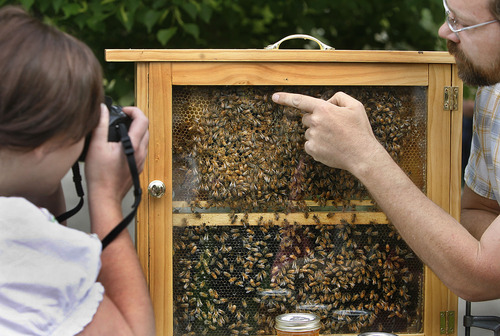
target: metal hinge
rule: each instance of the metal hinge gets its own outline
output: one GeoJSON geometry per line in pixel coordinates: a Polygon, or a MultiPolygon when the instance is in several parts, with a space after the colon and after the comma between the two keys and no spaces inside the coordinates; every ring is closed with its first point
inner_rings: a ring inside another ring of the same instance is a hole
{"type": "Polygon", "coordinates": [[[455,330],[455,312],[453,311],[446,311],[444,312],[440,312],[440,334],[445,334],[447,335],[454,334],[455,330]]]}
{"type": "Polygon", "coordinates": [[[444,110],[448,110],[451,111],[456,110],[458,109],[459,97],[459,87],[451,86],[445,86],[444,89],[444,107],[443,105],[444,110]]]}

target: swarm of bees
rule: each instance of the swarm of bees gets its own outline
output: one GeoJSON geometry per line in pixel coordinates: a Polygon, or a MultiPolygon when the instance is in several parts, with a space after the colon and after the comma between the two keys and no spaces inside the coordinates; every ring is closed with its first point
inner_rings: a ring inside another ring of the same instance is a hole
{"type": "MultiPolygon", "coordinates": [[[[401,332],[422,332],[423,266],[389,223],[373,223],[354,224],[357,210],[351,200],[369,200],[370,196],[362,184],[346,171],[331,168],[316,162],[304,152],[304,128],[301,123],[303,112],[274,104],[270,99],[272,93],[279,90],[298,92],[325,99],[329,98],[339,88],[277,87],[174,87],[173,172],[174,201],[186,205],[179,213],[195,213],[197,220],[183,218],[182,225],[174,226],[174,326],[176,335],[274,335],[274,317],[285,312],[312,312],[321,317],[323,333],[349,333],[373,330],[401,332]],[[348,208],[353,214],[352,221],[334,225],[328,221],[321,222],[314,212],[328,211],[327,219],[348,208]],[[202,214],[214,211],[227,218],[226,225],[205,225],[202,214]],[[314,225],[288,221],[282,214],[297,213],[314,218],[314,225]],[[247,213],[269,213],[276,214],[273,220],[260,218],[256,223],[250,223],[247,213]],[[244,213],[243,218],[237,218],[236,213],[244,213]]],[[[371,88],[341,88],[364,103],[375,135],[395,160],[403,167],[418,186],[425,189],[425,149],[421,144],[425,136],[425,121],[414,115],[423,108],[414,106],[426,93],[407,88],[371,88]]]]}
{"type": "MultiPolygon", "coordinates": [[[[329,98],[337,90],[320,88],[226,87],[215,90],[210,87],[180,87],[174,94],[173,164],[174,170],[174,192],[181,199],[207,201],[207,207],[227,207],[241,211],[306,211],[303,200],[310,199],[323,206],[327,200],[345,203],[352,199],[362,199],[370,197],[363,185],[347,171],[331,168],[316,162],[303,151],[305,130],[302,124],[302,112],[296,109],[274,104],[271,100],[271,94],[279,89],[298,92],[325,99],[329,98]]],[[[421,147],[425,140],[423,128],[424,122],[416,123],[414,118],[415,104],[413,89],[400,88],[397,96],[385,87],[366,91],[357,87],[343,89],[364,103],[375,135],[395,160],[405,166],[417,185],[423,188],[425,147],[421,147]]]]}
{"type": "Polygon", "coordinates": [[[322,333],[357,333],[368,330],[416,332],[421,331],[422,285],[422,263],[413,254],[390,225],[377,224],[355,225],[347,223],[339,225],[302,225],[282,223],[264,223],[260,226],[223,226],[191,225],[174,227],[174,318],[177,335],[228,335],[228,331],[235,335],[273,335],[274,320],[277,315],[289,312],[312,312],[320,316],[322,323],[322,333]]]}

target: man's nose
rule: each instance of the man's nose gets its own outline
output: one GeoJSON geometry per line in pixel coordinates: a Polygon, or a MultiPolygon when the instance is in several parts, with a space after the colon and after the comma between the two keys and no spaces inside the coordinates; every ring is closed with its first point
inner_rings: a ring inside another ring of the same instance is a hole
{"type": "Polygon", "coordinates": [[[439,29],[438,33],[440,37],[444,38],[445,39],[450,40],[456,43],[459,43],[460,41],[457,35],[457,34],[450,30],[450,29],[447,23],[445,22],[444,22],[439,29]]]}

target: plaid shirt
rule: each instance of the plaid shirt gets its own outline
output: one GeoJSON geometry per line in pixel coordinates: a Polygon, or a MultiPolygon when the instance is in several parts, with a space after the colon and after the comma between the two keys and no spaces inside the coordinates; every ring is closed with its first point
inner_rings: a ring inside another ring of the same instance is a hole
{"type": "Polygon", "coordinates": [[[481,87],[477,91],[474,110],[473,123],[473,134],[471,146],[471,152],[464,176],[465,182],[469,188],[479,195],[494,200],[500,203],[500,82],[493,86],[481,87]]]}

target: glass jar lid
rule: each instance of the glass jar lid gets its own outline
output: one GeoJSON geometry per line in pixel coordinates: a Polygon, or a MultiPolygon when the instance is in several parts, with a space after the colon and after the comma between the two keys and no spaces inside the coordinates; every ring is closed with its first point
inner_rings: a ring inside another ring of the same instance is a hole
{"type": "Polygon", "coordinates": [[[275,329],[282,331],[311,331],[316,330],[320,328],[320,320],[318,316],[314,314],[308,313],[286,313],[288,314],[283,314],[276,317],[275,329]]]}

